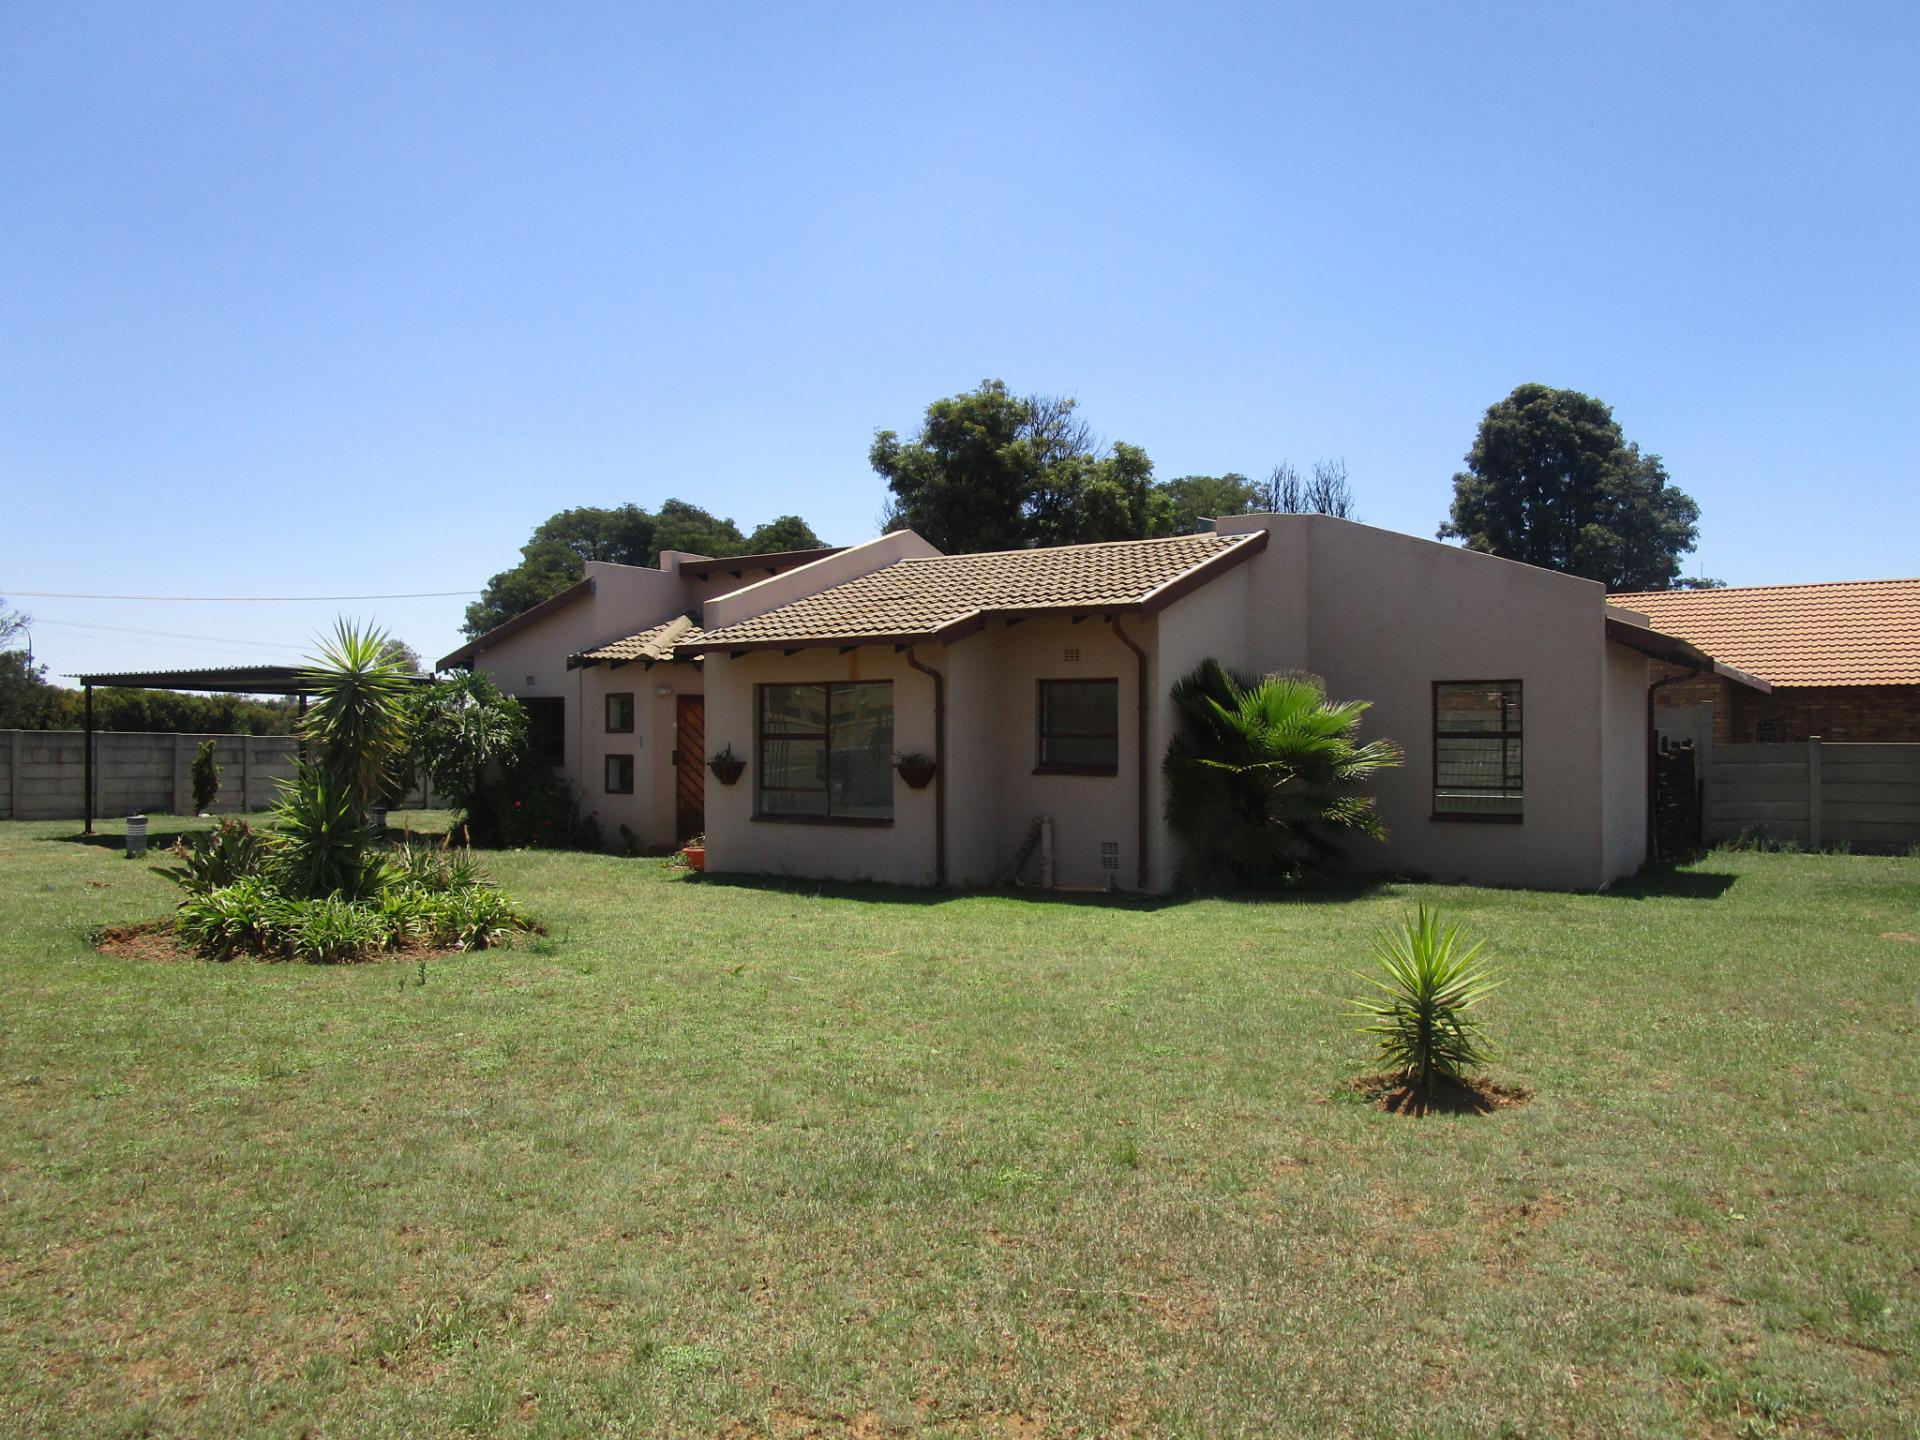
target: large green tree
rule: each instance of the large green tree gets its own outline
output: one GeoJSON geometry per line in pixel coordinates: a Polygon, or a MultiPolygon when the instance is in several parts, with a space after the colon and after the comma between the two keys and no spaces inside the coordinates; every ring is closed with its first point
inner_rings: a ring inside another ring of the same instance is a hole
{"type": "Polygon", "coordinates": [[[1461,473],[1455,475],[1452,510],[1438,536],[1462,540],[1469,548],[1599,581],[1611,591],[1659,590],[1671,587],[1680,576],[1681,558],[1697,544],[1698,505],[1670,483],[1662,461],[1626,439],[1609,406],[1583,393],[1529,383],[1488,409],[1461,473]]]}
{"type": "Polygon", "coordinates": [[[1148,533],[1151,462],[1142,450],[1126,444],[1101,447],[1071,399],[1013,395],[1001,380],[987,380],[974,390],[933,402],[926,409],[920,429],[907,440],[892,430],[877,431],[869,452],[870,464],[887,482],[891,496],[884,520],[888,529],[911,528],[947,553],[967,553],[1071,542],[1136,538],[1148,533]]]}
{"type": "Polygon", "coordinates": [[[560,511],[537,526],[522,549],[520,563],[491,577],[478,600],[468,607],[463,628],[469,637],[481,635],[579,581],[587,560],[642,566],[655,565],[662,550],[676,550],[717,558],[746,553],[764,553],[820,547],[820,540],[798,516],[783,516],[755,531],[751,541],[730,518],[722,518],[684,500],[669,499],[654,513],[631,503],[609,508],[578,507],[560,511]]]}
{"type": "Polygon", "coordinates": [[[1221,476],[1193,475],[1177,477],[1155,486],[1150,501],[1149,534],[1154,536],[1191,534],[1202,530],[1204,521],[1217,517],[1253,513],[1264,509],[1262,487],[1242,474],[1231,472],[1221,476]]]}

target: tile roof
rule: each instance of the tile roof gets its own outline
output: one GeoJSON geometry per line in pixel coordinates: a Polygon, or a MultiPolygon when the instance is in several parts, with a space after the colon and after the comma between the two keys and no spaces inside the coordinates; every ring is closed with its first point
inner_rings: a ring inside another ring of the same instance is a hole
{"type": "Polygon", "coordinates": [[[1657,629],[1682,637],[1726,663],[1760,676],[1781,687],[1920,684],[1920,579],[1902,579],[1609,595],[1608,603],[1647,615],[1657,629]]]}
{"type": "Polygon", "coordinates": [[[1137,607],[1152,609],[1184,592],[1183,580],[1196,584],[1265,546],[1265,531],[1234,535],[1203,534],[1152,540],[1102,543],[977,554],[907,559],[745,620],[680,641],[678,651],[686,655],[695,644],[708,649],[792,646],[864,639],[908,641],[955,638],[976,628],[987,615],[1056,610],[1066,613],[1137,607]]]}
{"type": "Polygon", "coordinates": [[[696,631],[695,623],[687,616],[679,616],[636,634],[581,652],[574,658],[581,663],[648,661],[664,662],[675,659],[673,646],[696,631]]]}

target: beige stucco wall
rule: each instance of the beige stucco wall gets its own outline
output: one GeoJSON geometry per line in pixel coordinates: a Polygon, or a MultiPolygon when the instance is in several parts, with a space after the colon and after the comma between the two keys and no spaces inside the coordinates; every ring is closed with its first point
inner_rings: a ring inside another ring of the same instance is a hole
{"type": "Polygon", "coordinates": [[[1223,518],[1222,533],[1268,527],[1270,547],[1250,561],[1256,595],[1280,595],[1293,582],[1271,570],[1305,545],[1308,634],[1305,667],[1325,678],[1332,696],[1372,701],[1362,735],[1390,737],[1407,751],[1404,765],[1383,773],[1374,786],[1391,838],[1385,847],[1356,846],[1355,855],[1385,868],[1484,883],[1578,889],[1596,888],[1639,864],[1626,840],[1626,744],[1602,745],[1608,720],[1604,593],[1595,583],[1347,521],[1317,516],[1223,518]],[[1525,820],[1514,826],[1432,818],[1432,683],[1439,680],[1507,680],[1524,683],[1525,820]],[[1604,839],[1608,794],[1616,797],[1617,843],[1610,852],[1604,839]]]}
{"type": "MultiPolygon", "coordinates": [[[[916,791],[894,776],[894,824],[877,826],[754,820],[753,814],[758,775],[754,710],[756,685],[888,680],[894,684],[894,749],[899,752],[934,752],[932,680],[908,667],[904,656],[887,647],[869,646],[844,654],[827,646],[790,655],[760,650],[737,657],[710,653],[705,663],[707,749],[710,756],[727,746],[748,763],[746,774],[731,787],[709,778],[706,786],[707,866],[710,873],[763,873],[925,885],[935,881],[934,787],[916,791]]],[[[921,658],[928,661],[944,658],[939,647],[927,647],[921,658]]]]}
{"type": "Polygon", "coordinates": [[[1603,867],[1606,882],[1634,874],[1648,857],[1647,689],[1650,677],[1647,656],[1621,645],[1605,644],[1602,776],[1603,833],[1603,867]]]}

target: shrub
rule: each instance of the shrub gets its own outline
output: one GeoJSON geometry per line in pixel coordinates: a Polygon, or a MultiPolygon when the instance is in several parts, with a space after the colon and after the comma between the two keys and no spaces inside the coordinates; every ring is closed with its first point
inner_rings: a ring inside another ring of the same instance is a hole
{"type": "Polygon", "coordinates": [[[1488,1056],[1473,1009],[1498,983],[1479,956],[1485,942],[1464,946],[1458,925],[1443,927],[1438,913],[1421,904],[1415,918],[1376,939],[1374,953],[1386,976],[1369,980],[1381,995],[1356,999],[1356,1016],[1371,1020],[1361,1031],[1378,1037],[1378,1057],[1416,1092],[1427,1093],[1438,1083],[1461,1083],[1466,1071],[1484,1064],[1488,1056]]]}
{"type": "Polygon", "coordinates": [[[408,840],[388,855],[388,865],[396,882],[431,892],[441,892],[488,883],[469,847],[440,847],[408,840]]]}
{"type": "Polygon", "coordinates": [[[463,950],[480,950],[499,945],[514,932],[529,929],[528,924],[512,901],[498,891],[483,885],[448,892],[436,898],[434,939],[439,943],[463,950]]]}
{"type": "Polygon", "coordinates": [[[280,950],[288,904],[263,877],[254,874],[220,887],[192,894],[181,904],[176,920],[177,933],[200,954],[226,961],[242,954],[268,956],[280,950]]]}
{"type": "Polygon", "coordinates": [[[1330,702],[1321,679],[1307,674],[1242,677],[1209,658],[1171,689],[1181,728],[1169,746],[1163,767],[1168,783],[1167,819],[1187,844],[1194,868],[1203,877],[1223,875],[1242,885],[1259,885],[1339,872],[1346,857],[1329,833],[1345,829],[1380,840],[1385,834],[1371,798],[1356,791],[1379,770],[1400,764],[1402,752],[1390,740],[1358,741],[1357,732],[1366,701],[1330,702]]]}
{"type": "Polygon", "coordinates": [[[194,807],[197,814],[205,814],[214,803],[220,788],[222,769],[215,761],[216,742],[209,738],[197,748],[190,770],[194,807]]]}
{"type": "Polygon", "coordinates": [[[221,820],[212,830],[177,840],[171,852],[181,863],[174,866],[155,866],[156,870],[182,886],[189,894],[202,895],[242,879],[266,874],[274,860],[275,844],[273,838],[254,830],[245,820],[230,817],[221,820]]]}
{"type": "Polygon", "coordinates": [[[490,775],[511,772],[524,762],[527,742],[527,719],[524,707],[512,697],[504,695],[485,672],[471,671],[425,686],[417,686],[408,701],[409,735],[404,761],[405,779],[411,782],[416,771],[425,773],[434,790],[461,810],[472,810],[490,775]]]}
{"type": "Polygon", "coordinates": [[[281,920],[283,946],[292,959],[315,963],[341,963],[361,959],[386,946],[389,932],[381,914],[371,906],[357,904],[336,894],[287,903],[281,920]]]}

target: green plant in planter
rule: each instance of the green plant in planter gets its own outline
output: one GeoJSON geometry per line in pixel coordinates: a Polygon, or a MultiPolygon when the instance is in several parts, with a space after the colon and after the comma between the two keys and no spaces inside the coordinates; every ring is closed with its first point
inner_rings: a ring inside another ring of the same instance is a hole
{"type": "Polygon", "coordinates": [[[1437,1084],[1462,1084],[1468,1071],[1484,1064],[1489,1056],[1474,1009],[1499,983],[1480,956],[1484,942],[1465,945],[1458,925],[1443,926],[1438,912],[1421,905],[1416,916],[1375,940],[1374,952],[1385,978],[1367,977],[1379,994],[1355,999],[1355,1017],[1369,1020],[1361,1032],[1377,1037],[1379,1059],[1417,1093],[1430,1093],[1437,1084]]]}
{"type": "Polygon", "coordinates": [[[195,814],[204,814],[210,810],[220,790],[222,769],[215,760],[216,742],[209,738],[199,746],[191,763],[190,772],[195,814]]]}

